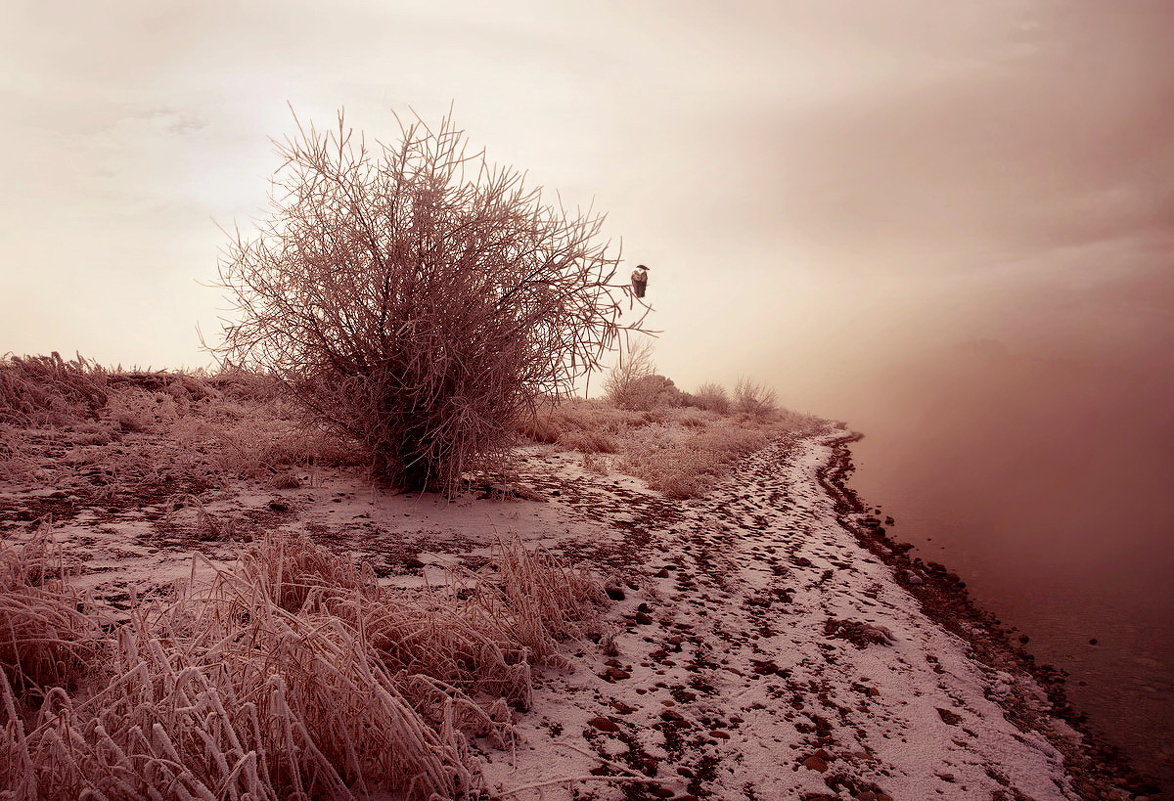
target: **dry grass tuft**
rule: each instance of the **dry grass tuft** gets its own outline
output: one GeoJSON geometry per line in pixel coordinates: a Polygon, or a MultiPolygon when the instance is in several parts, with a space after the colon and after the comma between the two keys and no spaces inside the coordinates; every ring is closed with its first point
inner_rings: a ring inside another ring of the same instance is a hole
{"type": "Polygon", "coordinates": [[[573,400],[543,411],[519,430],[537,442],[552,443],[584,454],[584,469],[606,475],[616,469],[644,479],[649,486],[673,498],[695,497],[705,492],[725,474],[734,461],[781,436],[805,436],[823,429],[827,422],[811,416],[773,407],[773,394],[757,385],[741,385],[736,399],[749,410],[724,415],[719,409],[731,409],[731,402],[724,389],[715,384],[704,385],[693,398],[696,406],[678,407],[661,405],[641,411],[618,408],[606,400],[573,400]],[[603,460],[598,454],[616,454],[615,459],[603,460]]]}
{"type": "Polygon", "coordinates": [[[11,358],[0,360],[0,480],[42,483],[71,490],[93,502],[113,501],[116,496],[144,499],[184,492],[198,492],[234,477],[270,481],[294,467],[351,464],[365,455],[352,444],[307,421],[301,409],[279,392],[281,386],[271,378],[235,371],[208,376],[187,373],[110,371],[81,359],[66,363],[55,354],[51,357],[11,358]]]}
{"type": "Polygon", "coordinates": [[[86,665],[100,651],[101,617],[83,594],[71,586],[70,580],[74,566],[56,543],[47,524],[30,540],[22,544],[0,541],[0,662],[6,681],[18,690],[34,690],[51,685],[72,687],[77,685],[86,665]]]}
{"type": "Polygon", "coordinates": [[[621,467],[632,474],[643,478],[649,486],[672,498],[684,498],[698,496],[719,480],[729,465],[739,458],[761,448],[782,433],[778,430],[747,419],[737,425],[725,424],[712,425],[697,429],[660,424],[647,426],[635,433],[634,441],[625,450],[621,467]]]}
{"type": "Polygon", "coordinates": [[[496,578],[467,574],[454,584],[413,595],[380,587],[369,568],[331,553],[305,538],[271,535],[246,551],[233,571],[219,571],[206,589],[191,591],[166,609],[134,609],[133,620],[103,635],[92,610],[73,609],[78,597],[68,586],[64,554],[42,541],[2,550],[5,586],[24,591],[46,587],[65,601],[55,606],[20,607],[6,602],[3,619],[21,645],[41,644],[44,657],[6,669],[0,680],[0,797],[17,799],[269,799],[364,798],[383,793],[416,800],[476,797],[483,787],[466,738],[508,733],[508,703],[529,703],[531,666],[558,663],[558,640],[579,635],[595,616],[603,592],[588,574],[568,569],[544,552],[528,551],[517,542],[499,547],[496,578]],[[72,691],[48,665],[62,662],[62,650],[90,673],[89,692],[72,691]]]}
{"type": "Polygon", "coordinates": [[[562,434],[558,438],[557,443],[567,449],[581,452],[585,454],[593,454],[604,453],[613,454],[618,452],[618,444],[614,437],[603,432],[583,430],[579,429],[562,434]]]}
{"type": "Polygon", "coordinates": [[[81,419],[95,419],[106,403],[105,377],[101,368],[79,356],[74,360],[66,361],[55,351],[49,356],[33,356],[19,357],[10,354],[0,358],[0,423],[24,426],[42,426],[61,425],[81,419]]]}

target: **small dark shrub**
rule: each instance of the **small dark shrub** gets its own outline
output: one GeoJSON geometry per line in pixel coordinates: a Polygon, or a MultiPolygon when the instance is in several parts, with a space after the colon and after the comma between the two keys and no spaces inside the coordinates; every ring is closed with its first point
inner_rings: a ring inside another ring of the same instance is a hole
{"type": "Polygon", "coordinates": [[[778,408],[775,392],[764,385],[743,378],[738,381],[734,393],[734,407],[737,411],[759,419],[773,416],[777,412],[778,408]]]}
{"type": "Polygon", "coordinates": [[[702,385],[694,396],[697,407],[722,414],[729,414],[731,407],[731,401],[725,388],[718,384],[710,382],[702,385]]]}

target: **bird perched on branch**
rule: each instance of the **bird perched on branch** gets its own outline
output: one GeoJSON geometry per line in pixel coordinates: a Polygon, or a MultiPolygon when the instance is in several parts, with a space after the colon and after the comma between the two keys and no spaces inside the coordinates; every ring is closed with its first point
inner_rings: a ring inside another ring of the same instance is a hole
{"type": "Polygon", "coordinates": [[[642,298],[645,296],[648,279],[648,268],[642,264],[637,266],[636,270],[632,273],[631,280],[634,293],[637,298],[642,298]]]}

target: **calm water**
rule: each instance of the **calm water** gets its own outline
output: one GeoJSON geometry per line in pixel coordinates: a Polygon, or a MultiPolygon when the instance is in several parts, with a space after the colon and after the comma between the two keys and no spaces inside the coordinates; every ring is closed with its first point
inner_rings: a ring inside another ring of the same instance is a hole
{"type": "Polygon", "coordinates": [[[868,503],[879,504],[897,520],[894,536],[915,544],[923,557],[942,562],[960,574],[979,603],[1032,638],[1029,647],[1039,660],[1069,671],[1069,696],[1097,727],[1174,797],[1174,480],[1174,433],[1169,378],[1061,363],[1031,362],[986,353],[902,382],[900,388],[875,391],[847,423],[867,436],[853,447],[858,471],[852,483],[868,503]]]}

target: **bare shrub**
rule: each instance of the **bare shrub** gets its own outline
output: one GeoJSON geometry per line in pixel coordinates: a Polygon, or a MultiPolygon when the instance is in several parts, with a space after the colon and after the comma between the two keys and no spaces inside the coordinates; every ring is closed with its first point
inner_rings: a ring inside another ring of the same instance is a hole
{"type": "Polygon", "coordinates": [[[605,398],[617,408],[632,410],[649,410],[656,406],[659,392],[663,387],[662,377],[656,376],[654,363],[652,359],[653,343],[649,340],[642,340],[620,351],[619,360],[606,377],[604,383],[605,398]]]}
{"type": "Polygon", "coordinates": [[[724,387],[716,383],[711,382],[701,385],[693,396],[698,407],[721,414],[728,414],[731,409],[731,403],[729,395],[724,387]]]}
{"type": "Polygon", "coordinates": [[[489,165],[483,154],[468,156],[463,134],[446,119],[434,130],[418,122],[403,126],[398,143],[371,148],[346,127],[340,114],[337,128],[326,133],[305,126],[278,148],[285,162],[278,174],[273,217],[252,240],[236,233],[221,264],[221,282],[236,304],[240,321],[228,326],[218,352],[225,363],[274,374],[309,408],[368,448],[375,473],[409,489],[454,485],[463,471],[510,445],[515,421],[531,413],[540,394],[562,395],[613,346],[618,333],[640,324],[621,325],[618,299],[630,294],[628,284],[614,280],[618,261],[599,240],[603,217],[591,213],[574,215],[542,203],[540,190],[526,188],[517,171],[489,165]]]}
{"type": "Polygon", "coordinates": [[[746,378],[742,378],[737,382],[734,392],[734,408],[739,412],[758,418],[766,418],[772,416],[778,409],[776,393],[762,384],[754,382],[746,378]]]}

